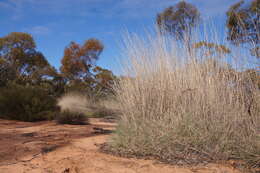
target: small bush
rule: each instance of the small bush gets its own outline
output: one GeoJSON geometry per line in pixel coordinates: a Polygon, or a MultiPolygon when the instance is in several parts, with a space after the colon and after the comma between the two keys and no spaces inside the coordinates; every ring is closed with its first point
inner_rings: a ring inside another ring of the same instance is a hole
{"type": "Polygon", "coordinates": [[[73,93],[68,93],[61,97],[58,101],[58,106],[60,107],[61,111],[65,111],[76,112],[84,113],[89,112],[89,108],[91,104],[90,98],[89,100],[86,95],[79,93],[75,93],[75,92],[73,93]]]}
{"type": "Polygon", "coordinates": [[[88,123],[88,119],[83,113],[77,112],[72,112],[68,110],[65,110],[61,112],[60,113],[57,117],[57,122],[60,124],[66,124],[79,125],[83,125],[88,123]]]}
{"type": "Polygon", "coordinates": [[[48,95],[47,91],[44,90],[38,87],[34,87],[30,86],[27,87],[18,85],[11,85],[0,90],[0,117],[2,118],[15,120],[28,121],[36,121],[52,119],[56,116],[55,115],[54,111],[58,108],[56,106],[56,102],[54,98],[48,95]]]}
{"type": "Polygon", "coordinates": [[[113,99],[101,100],[96,100],[84,94],[75,92],[71,92],[73,93],[68,93],[62,96],[62,97],[58,99],[58,105],[62,111],[70,112],[81,113],[89,117],[99,118],[104,117],[108,117],[106,116],[112,117],[116,116],[117,112],[113,99]]]}
{"type": "Polygon", "coordinates": [[[94,106],[92,106],[91,117],[101,118],[105,117],[106,118],[117,119],[118,115],[119,113],[120,115],[120,111],[118,105],[118,104],[115,97],[108,97],[104,99],[101,99],[95,102],[94,106]]]}

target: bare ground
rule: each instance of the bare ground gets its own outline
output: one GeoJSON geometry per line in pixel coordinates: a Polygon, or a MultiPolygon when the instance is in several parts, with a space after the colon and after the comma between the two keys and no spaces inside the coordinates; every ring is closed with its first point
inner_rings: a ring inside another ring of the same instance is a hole
{"type": "Polygon", "coordinates": [[[0,173],[159,173],[157,172],[166,173],[241,173],[229,165],[209,164],[205,166],[187,167],[182,167],[164,164],[158,162],[153,160],[149,160],[122,158],[103,153],[98,150],[98,145],[104,143],[109,136],[108,134],[102,134],[98,133],[100,128],[112,130],[115,124],[102,121],[102,119],[91,119],[91,125],[58,125],[54,122],[44,122],[32,123],[4,120],[0,120],[0,173]]]}

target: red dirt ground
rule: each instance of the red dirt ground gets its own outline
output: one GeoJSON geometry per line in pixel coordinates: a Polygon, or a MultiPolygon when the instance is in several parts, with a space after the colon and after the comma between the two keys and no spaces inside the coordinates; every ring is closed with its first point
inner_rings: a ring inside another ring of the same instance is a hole
{"type": "Polygon", "coordinates": [[[4,120],[0,120],[0,173],[155,173],[159,172],[164,173],[241,173],[230,166],[226,166],[215,164],[211,164],[199,167],[190,167],[188,168],[175,166],[159,163],[157,161],[149,160],[122,158],[102,153],[98,149],[98,145],[104,143],[110,135],[97,134],[93,128],[113,129],[116,124],[104,122],[102,119],[91,119],[91,125],[59,125],[54,122],[41,122],[33,123],[13,121],[4,120]]]}

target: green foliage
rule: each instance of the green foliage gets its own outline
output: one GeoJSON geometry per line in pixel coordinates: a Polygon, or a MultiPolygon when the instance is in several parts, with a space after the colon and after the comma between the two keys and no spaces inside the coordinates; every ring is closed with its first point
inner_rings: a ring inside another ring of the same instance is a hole
{"type": "Polygon", "coordinates": [[[11,81],[15,80],[15,70],[9,65],[5,63],[1,63],[1,60],[0,63],[0,87],[6,86],[9,81],[11,81]]]}
{"type": "Polygon", "coordinates": [[[15,85],[10,85],[10,86],[3,88],[1,88],[0,93],[0,117],[3,118],[16,120],[27,121],[37,121],[42,120],[53,119],[54,115],[54,111],[56,110],[56,102],[54,98],[48,95],[48,93],[44,90],[38,87],[15,85]]]}
{"type": "Polygon", "coordinates": [[[94,75],[94,83],[93,85],[94,93],[96,93],[96,96],[101,97],[105,97],[110,95],[113,94],[113,87],[117,79],[115,75],[110,70],[104,69],[98,66],[97,66],[93,69],[94,75]]]}
{"type": "Polygon", "coordinates": [[[164,10],[163,12],[158,14],[157,17],[157,24],[161,32],[165,33],[163,32],[169,33],[173,35],[179,40],[183,40],[185,35],[190,34],[191,29],[197,25],[200,19],[200,14],[197,8],[191,4],[188,3],[184,1],[182,1],[173,6],[169,7],[164,10]]]}
{"type": "Polygon", "coordinates": [[[82,113],[76,112],[72,112],[68,110],[67,110],[60,112],[60,113],[57,117],[57,119],[56,119],[59,124],[66,124],[79,125],[83,125],[88,123],[88,118],[82,113]]]}
{"type": "MultiPolygon", "coordinates": [[[[94,65],[104,47],[102,43],[96,39],[89,39],[82,45],[72,42],[69,46],[65,48],[63,60],[62,58],[61,74],[56,71],[55,68],[50,66],[50,65],[42,53],[36,50],[36,44],[33,38],[30,34],[19,32],[14,32],[0,38],[0,85],[1,89],[0,94],[0,113],[1,118],[13,119],[27,121],[35,121],[47,119],[53,119],[55,115],[52,113],[55,109],[55,98],[59,97],[66,92],[79,92],[86,93],[92,97],[102,97],[112,93],[112,85],[115,77],[111,71],[102,68],[94,65]]],[[[67,112],[63,113],[64,116],[59,116],[61,121],[73,121],[72,123],[80,121],[83,116],[79,115],[71,116],[71,114],[67,112]]]]}
{"type": "Polygon", "coordinates": [[[104,46],[99,40],[95,39],[88,39],[82,46],[72,41],[69,46],[65,48],[63,57],[61,61],[62,65],[60,69],[62,73],[62,77],[66,80],[65,92],[83,92],[88,93],[92,97],[101,97],[106,95],[112,92],[112,85],[115,77],[111,71],[107,70],[95,65],[95,61],[99,58],[99,56],[103,50],[104,46]]]}
{"type": "MultiPolygon", "coordinates": [[[[41,80],[44,75],[49,75],[52,73],[56,72],[54,68],[51,67],[46,59],[42,53],[36,50],[36,45],[33,38],[30,34],[19,32],[13,32],[4,37],[0,37],[0,63],[3,66],[8,67],[12,69],[15,76],[16,81],[20,83],[27,83],[28,81],[31,83],[36,83],[41,80]]],[[[9,80],[8,78],[3,80],[9,80]]]]}
{"type": "Polygon", "coordinates": [[[103,98],[109,96],[114,93],[113,92],[113,87],[117,79],[115,75],[110,71],[106,69],[104,69],[96,65],[90,73],[89,77],[82,81],[83,80],[73,80],[66,84],[64,89],[66,93],[74,92],[78,92],[85,93],[90,97],[98,99],[103,98]]]}
{"type": "MultiPolygon", "coordinates": [[[[253,49],[259,47],[260,41],[259,28],[260,30],[260,0],[253,0],[248,4],[246,4],[243,0],[235,4],[230,7],[227,13],[227,20],[226,25],[228,29],[228,40],[230,40],[235,45],[248,43],[249,45],[250,43],[253,48],[253,49]]],[[[255,56],[259,58],[257,52],[255,52],[255,56]]]]}

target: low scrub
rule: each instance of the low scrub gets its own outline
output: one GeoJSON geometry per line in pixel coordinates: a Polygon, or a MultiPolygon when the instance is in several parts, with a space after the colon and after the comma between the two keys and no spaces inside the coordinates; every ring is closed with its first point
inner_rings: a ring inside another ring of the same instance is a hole
{"type": "Polygon", "coordinates": [[[114,111],[116,110],[109,109],[105,107],[98,106],[98,107],[93,108],[93,110],[91,116],[91,117],[98,118],[108,117],[112,117],[116,118],[117,114],[118,113],[114,111]]]}
{"type": "Polygon", "coordinates": [[[113,99],[103,99],[105,100],[91,98],[85,94],[74,92],[71,93],[68,93],[63,96],[59,99],[58,100],[58,106],[60,107],[61,111],[80,113],[87,115],[89,117],[99,118],[104,117],[112,117],[116,116],[117,112],[115,108],[115,104],[113,99]]]}
{"type": "Polygon", "coordinates": [[[59,106],[61,111],[59,115],[57,117],[57,122],[61,124],[67,124],[80,125],[87,124],[88,122],[87,112],[89,112],[89,107],[92,103],[89,98],[88,100],[86,95],[74,92],[72,93],[68,93],[63,96],[59,99],[58,100],[58,106],[59,106]]]}
{"type": "Polygon", "coordinates": [[[55,116],[56,106],[56,102],[54,98],[48,95],[47,91],[37,87],[27,86],[29,87],[17,85],[11,85],[0,89],[0,117],[2,118],[15,120],[28,121],[32,121],[49,120],[54,118],[55,116]]]}
{"type": "Polygon", "coordinates": [[[79,93],[73,92],[75,93],[68,93],[63,96],[59,99],[58,100],[58,106],[60,107],[61,111],[67,111],[74,112],[85,113],[90,111],[90,108],[89,108],[92,104],[91,99],[88,99],[86,95],[79,93]]]}
{"type": "Polygon", "coordinates": [[[120,112],[118,107],[118,103],[117,103],[115,98],[114,97],[110,97],[102,100],[98,100],[92,108],[92,117],[96,117],[99,118],[104,117],[106,118],[117,119],[118,115],[120,112]]]}
{"type": "Polygon", "coordinates": [[[79,125],[83,125],[88,123],[88,118],[83,113],[77,112],[72,112],[68,110],[65,110],[61,112],[60,113],[57,117],[57,119],[56,119],[59,124],[66,124],[79,125]]]}
{"type": "Polygon", "coordinates": [[[252,166],[260,166],[260,149],[259,126],[260,104],[259,89],[257,85],[242,68],[235,69],[229,65],[233,63],[240,64],[236,62],[225,63],[225,59],[221,59],[217,56],[205,54],[197,54],[196,51],[187,53],[189,49],[171,40],[169,45],[169,40],[160,36],[156,37],[149,37],[148,42],[146,39],[130,36],[131,39],[126,42],[126,49],[125,53],[129,59],[129,66],[125,67],[127,77],[120,80],[119,85],[115,88],[118,102],[121,111],[119,123],[115,133],[108,145],[110,151],[122,155],[151,156],[168,162],[181,163],[202,163],[206,161],[212,162],[222,160],[242,160],[248,163],[252,166]]]}

